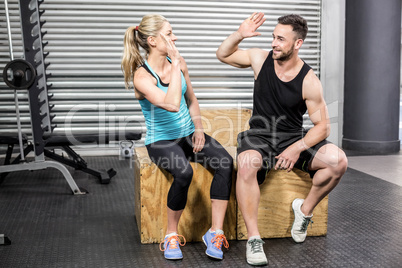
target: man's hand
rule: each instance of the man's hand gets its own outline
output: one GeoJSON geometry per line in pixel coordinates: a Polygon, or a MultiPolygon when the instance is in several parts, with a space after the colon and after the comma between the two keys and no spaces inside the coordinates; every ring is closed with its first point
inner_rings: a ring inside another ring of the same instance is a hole
{"type": "Polygon", "coordinates": [[[241,24],[238,30],[238,31],[242,37],[242,38],[246,38],[261,35],[261,33],[255,31],[265,22],[266,18],[264,17],[264,13],[260,12],[255,12],[241,24]]]}
{"type": "Polygon", "coordinates": [[[204,131],[202,130],[196,129],[194,133],[192,138],[193,150],[194,153],[197,153],[203,149],[205,142],[205,138],[204,131]]]}
{"type": "Polygon", "coordinates": [[[299,159],[301,151],[293,144],[284,150],[282,153],[275,157],[277,160],[275,167],[275,170],[280,169],[287,170],[287,172],[290,172],[293,168],[298,159],[299,159]]]}

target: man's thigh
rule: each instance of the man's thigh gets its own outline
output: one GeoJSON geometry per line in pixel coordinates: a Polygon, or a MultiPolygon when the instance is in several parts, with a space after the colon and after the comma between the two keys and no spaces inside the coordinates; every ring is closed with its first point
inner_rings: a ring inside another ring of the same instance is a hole
{"type": "MultiPolygon", "coordinates": [[[[294,167],[309,173],[312,179],[314,175],[318,169],[317,165],[312,166],[312,162],[316,157],[319,152],[325,152],[328,145],[333,145],[332,143],[326,140],[323,140],[314,146],[302,152],[298,160],[295,164],[294,167]]],[[[321,154],[317,156],[320,158],[321,154]]]]}

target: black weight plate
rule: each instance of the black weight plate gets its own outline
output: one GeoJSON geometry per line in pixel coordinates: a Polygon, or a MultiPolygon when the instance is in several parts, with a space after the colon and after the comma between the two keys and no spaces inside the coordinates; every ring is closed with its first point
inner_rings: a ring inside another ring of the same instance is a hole
{"type": "Polygon", "coordinates": [[[32,64],[25,60],[21,59],[17,59],[8,63],[5,67],[3,71],[3,77],[4,81],[10,88],[17,89],[26,89],[30,87],[35,80],[36,76],[36,69],[32,65],[32,64]],[[10,78],[10,73],[12,74],[10,78]]]}

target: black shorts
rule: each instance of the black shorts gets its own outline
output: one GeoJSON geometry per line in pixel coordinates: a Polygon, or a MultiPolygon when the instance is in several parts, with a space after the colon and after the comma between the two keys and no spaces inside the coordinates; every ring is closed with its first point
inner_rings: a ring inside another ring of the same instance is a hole
{"type": "MultiPolygon", "coordinates": [[[[261,154],[263,161],[262,168],[258,171],[257,176],[258,183],[261,184],[264,182],[266,175],[273,166],[274,168],[276,161],[275,157],[281,153],[292,144],[303,138],[307,132],[291,133],[278,132],[274,133],[261,129],[251,129],[238,134],[237,140],[237,155],[247,150],[256,150],[261,154]]],[[[314,146],[302,152],[298,160],[295,164],[294,167],[309,173],[311,178],[313,177],[317,170],[309,170],[308,166],[313,159],[317,151],[324,145],[331,142],[324,140],[314,146]]]]}

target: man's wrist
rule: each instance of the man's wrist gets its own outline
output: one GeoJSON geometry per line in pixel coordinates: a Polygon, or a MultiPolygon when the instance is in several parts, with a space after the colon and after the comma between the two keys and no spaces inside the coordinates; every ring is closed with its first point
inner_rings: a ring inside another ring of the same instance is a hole
{"type": "Polygon", "coordinates": [[[304,139],[301,139],[299,143],[298,150],[299,148],[300,152],[304,151],[310,148],[305,144],[304,139]]]}
{"type": "Polygon", "coordinates": [[[233,34],[238,41],[240,42],[245,38],[243,36],[239,31],[238,29],[237,31],[233,33],[233,34]]]}

